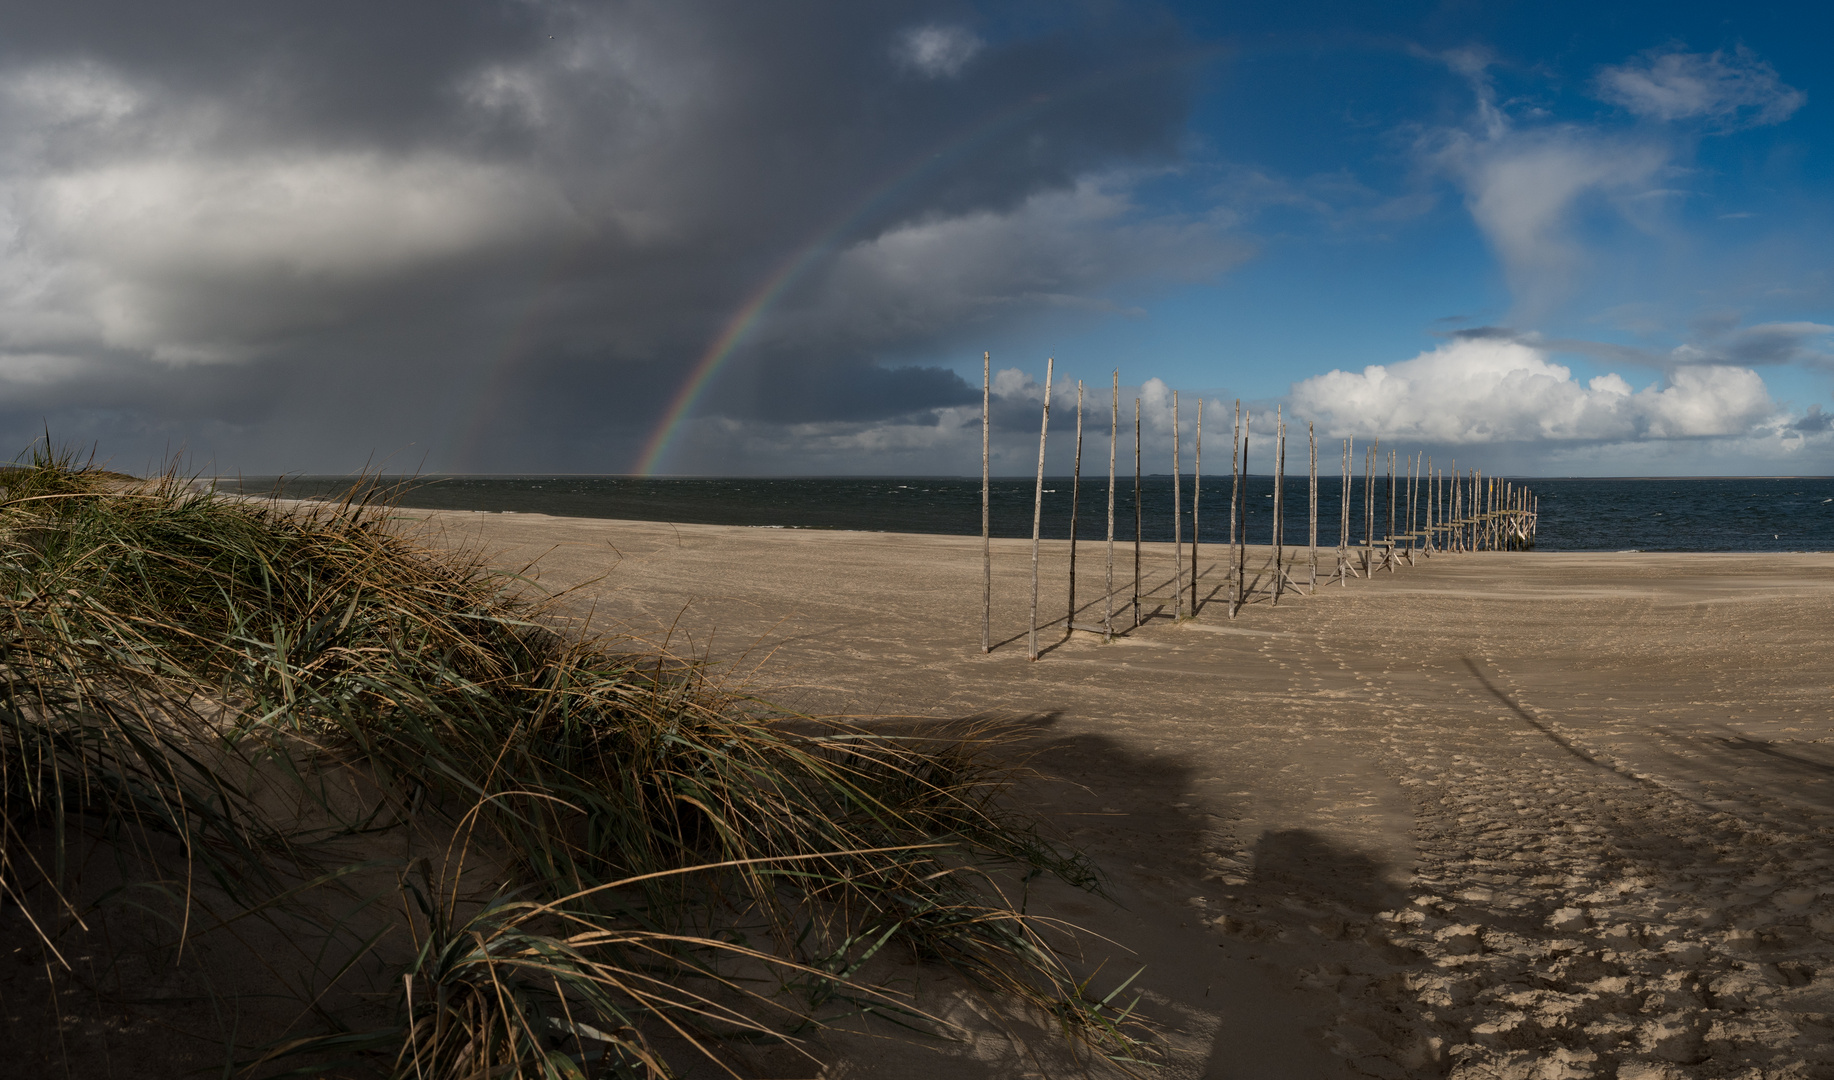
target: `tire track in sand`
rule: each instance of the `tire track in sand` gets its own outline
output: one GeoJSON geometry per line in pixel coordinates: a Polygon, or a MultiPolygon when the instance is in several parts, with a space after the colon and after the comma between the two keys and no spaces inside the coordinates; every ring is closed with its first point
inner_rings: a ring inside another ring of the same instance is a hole
{"type": "Polygon", "coordinates": [[[1244,850],[1212,860],[1226,883],[1242,882],[1214,927],[1247,938],[1312,938],[1323,960],[1299,975],[1300,986],[1338,995],[1338,1020],[1327,1037],[1358,1072],[1375,1077],[1554,1078],[1834,1077],[1834,812],[1796,818],[1740,813],[1736,803],[1709,803],[1594,746],[1523,702],[1506,677],[1440,669],[1466,707],[1407,708],[1377,689],[1384,672],[1362,673],[1339,656],[1338,665],[1368,690],[1367,706],[1383,720],[1374,747],[1415,804],[1417,856],[1406,903],[1367,916],[1289,880],[1257,879],[1244,850]]]}

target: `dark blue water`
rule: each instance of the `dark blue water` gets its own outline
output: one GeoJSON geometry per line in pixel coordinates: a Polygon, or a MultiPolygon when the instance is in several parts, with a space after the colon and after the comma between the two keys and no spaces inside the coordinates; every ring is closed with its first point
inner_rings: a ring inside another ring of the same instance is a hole
{"type": "MultiPolygon", "coordinates": [[[[587,476],[429,476],[370,480],[399,505],[412,508],[499,511],[714,524],[976,535],[980,532],[981,492],[978,478],[643,478],[587,476]]],[[[1834,478],[1583,479],[1516,479],[1540,496],[1540,550],[1749,551],[1834,551],[1834,478]]],[[[994,536],[1029,537],[1033,526],[1033,479],[999,479],[992,483],[991,516],[994,536]]],[[[1173,477],[1161,474],[1141,480],[1140,533],[1149,542],[1173,538],[1173,477]]],[[[336,497],[352,488],[351,477],[242,477],[238,490],[300,498],[336,497]]],[[[1197,507],[1202,542],[1227,543],[1230,533],[1229,479],[1204,477],[1197,507]]],[[[1046,479],[1041,526],[1045,537],[1066,538],[1070,529],[1072,480],[1065,476],[1046,479]]],[[[1247,481],[1245,524],[1251,542],[1271,540],[1273,479],[1257,475],[1247,481]]],[[[1082,480],[1077,536],[1092,540],[1106,537],[1106,476],[1082,480]]],[[[1307,480],[1302,476],[1285,482],[1284,538],[1287,544],[1307,543],[1307,480]]],[[[1319,543],[1336,546],[1343,482],[1330,477],[1320,481],[1319,543]]],[[[1116,537],[1131,542],[1136,528],[1132,477],[1116,484],[1116,537]]],[[[1363,483],[1352,483],[1352,539],[1364,536],[1363,483]]],[[[1377,538],[1387,535],[1388,483],[1376,479],[1377,538]]],[[[1183,533],[1191,537],[1192,477],[1181,482],[1183,533]]],[[[1397,532],[1406,532],[1407,488],[1403,481],[1396,492],[1397,532]]]]}

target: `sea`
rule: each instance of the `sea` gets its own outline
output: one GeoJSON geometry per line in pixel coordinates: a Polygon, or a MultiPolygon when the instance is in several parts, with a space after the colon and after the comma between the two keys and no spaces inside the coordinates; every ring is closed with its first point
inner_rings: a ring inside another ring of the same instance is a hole
{"type": "MultiPolygon", "coordinates": [[[[299,475],[218,479],[222,490],[299,499],[373,498],[407,508],[614,518],[775,528],[978,535],[981,529],[981,483],[978,477],[711,477],[649,478],[585,475],[437,475],[363,478],[299,475]]],[[[1767,552],[1834,550],[1834,477],[1677,478],[1509,478],[1539,497],[1538,551],[1767,552]]],[[[1229,477],[1158,474],[1135,478],[1118,478],[1114,495],[1114,536],[1119,540],[1170,541],[1176,527],[1184,540],[1195,526],[1202,543],[1226,543],[1231,534],[1229,477]]],[[[1037,527],[1045,538],[1067,539],[1074,521],[1078,539],[1103,540],[1109,533],[1107,477],[1046,477],[1037,527]]],[[[997,478],[990,483],[990,529],[996,537],[1032,536],[1036,479],[997,478]]],[[[1273,539],[1275,483],[1270,475],[1246,478],[1245,511],[1235,525],[1255,544],[1273,539]]],[[[1309,538],[1308,481],[1302,476],[1284,481],[1280,532],[1287,545],[1305,545],[1309,538]]],[[[1320,480],[1318,543],[1336,546],[1345,492],[1341,477],[1320,480]]],[[[1362,539],[1366,507],[1363,479],[1350,482],[1351,537],[1362,539]]],[[[1386,477],[1374,480],[1377,538],[1387,535],[1390,496],[1386,477]]],[[[1409,486],[1403,478],[1394,485],[1395,532],[1407,532],[1409,486]]],[[[1416,521],[1429,495],[1416,483],[1416,521]]]]}

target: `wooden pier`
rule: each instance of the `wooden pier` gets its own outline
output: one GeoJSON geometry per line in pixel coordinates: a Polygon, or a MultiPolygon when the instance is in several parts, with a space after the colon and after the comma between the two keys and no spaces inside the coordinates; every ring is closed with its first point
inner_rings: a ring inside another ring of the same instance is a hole
{"type": "MultiPolygon", "coordinates": [[[[1134,401],[1134,578],[1130,593],[1119,593],[1114,583],[1116,466],[1120,443],[1118,370],[1113,374],[1108,475],[1105,588],[1101,599],[1078,605],[1076,581],[1084,427],[1084,386],[1078,382],[1068,551],[1069,603],[1063,618],[1040,623],[1037,602],[1041,555],[1046,444],[1049,437],[1052,364],[1047,364],[1032,525],[1032,615],[1026,637],[1030,659],[1040,658],[1039,632],[1091,632],[1110,640],[1157,617],[1180,621],[1198,617],[1213,599],[1223,598],[1230,619],[1259,598],[1276,608],[1284,596],[1315,594],[1320,584],[1347,584],[1439,556],[1533,549],[1538,525],[1538,497],[1520,483],[1472,469],[1436,469],[1424,452],[1403,455],[1375,439],[1364,451],[1361,493],[1355,492],[1355,440],[1343,439],[1335,567],[1327,576],[1319,573],[1318,530],[1321,489],[1316,432],[1307,424],[1309,534],[1304,549],[1287,545],[1285,533],[1287,426],[1277,409],[1273,424],[1274,494],[1266,555],[1250,571],[1247,463],[1254,417],[1236,400],[1231,455],[1229,534],[1223,578],[1201,592],[1200,540],[1202,400],[1198,400],[1189,509],[1184,502],[1178,394],[1172,394],[1173,558],[1167,582],[1172,595],[1154,603],[1159,591],[1144,583],[1140,399],[1134,401]],[[1362,503],[1360,540],[1352,537],[1354,501],[1362,503]],[[1190,523],[1187,554],[1185,521],[1190,523]]],[[[982,652],[992,651],[991,566],[986,554],[991,535],[988,455],[990,360],[984,356],[983,423],[983,587],[982,652]]]]}

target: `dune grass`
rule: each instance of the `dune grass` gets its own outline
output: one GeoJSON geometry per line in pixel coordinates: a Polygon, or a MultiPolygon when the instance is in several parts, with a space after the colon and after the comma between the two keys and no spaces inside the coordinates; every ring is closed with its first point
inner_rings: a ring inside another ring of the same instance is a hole
{"type": "Polygon", "coordinates": [[[1142,1051],[1115,991],[1099,997],[1056,952],[1050,928],[1025,915],[999,884],[1046,873],[1094,889],[1095,873],[1000,800],[1013,774],[994,730],[967,724],[906,732],[785,715],[721,680],[709,666],[588,632],[524,583],[474,555],[423,545],[390,528],[386,504],[355,499],[303,508],[202,492],[176,474],[134,483],[44,451],[0,477],[0,781],[7,807],[0,847],[0,901],[34,922],[53,958],[89,925],[85,900],[66,886],[79,838],[102,839],[143,881],[161,884],[180,937],[259,921],[311,946],[312,962],[288,969],[298,1020],[263,1047],[233,1049],[243,1071],[436,1078],[664,1076],[698,1053],[716,1061],[731,1042],[789,1038],[826,1018],[867,1009],[924,1028],[913,1004],[859,981],[861,966],[888,947],[961,971],[1016,1009],[1055,1017],[1066,1036],[1115,1059],[1142,1051]]]}

